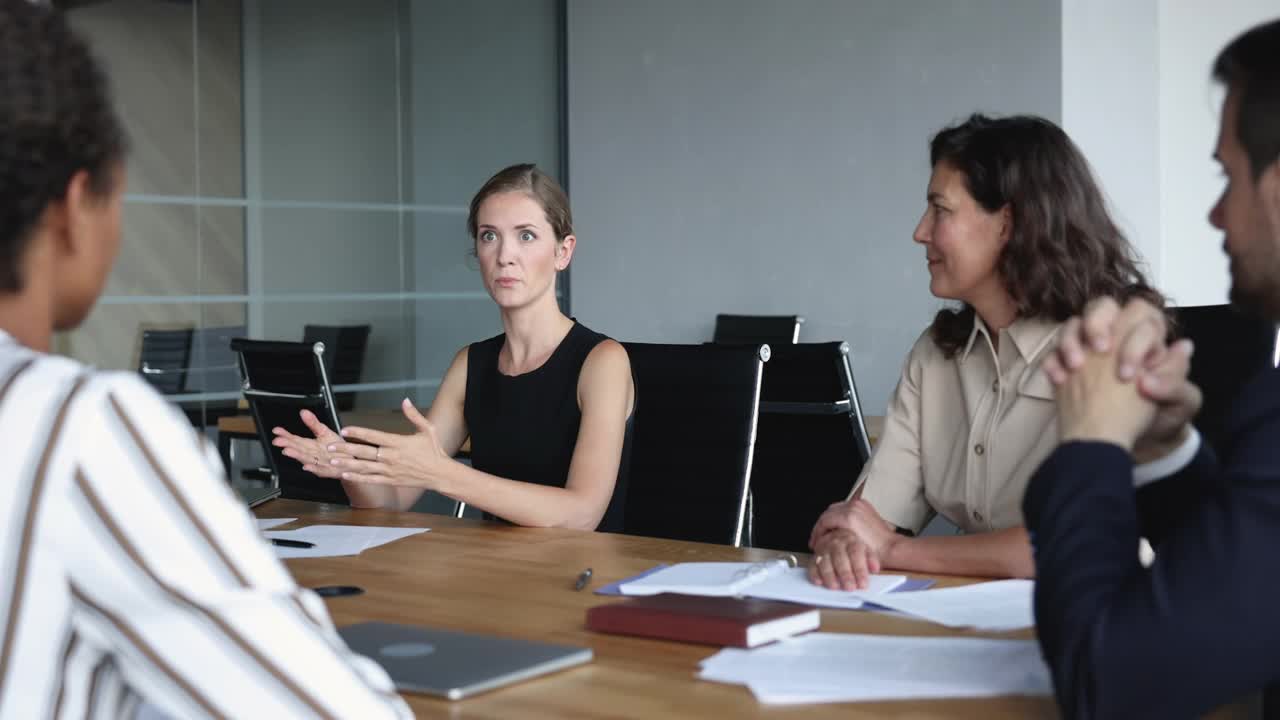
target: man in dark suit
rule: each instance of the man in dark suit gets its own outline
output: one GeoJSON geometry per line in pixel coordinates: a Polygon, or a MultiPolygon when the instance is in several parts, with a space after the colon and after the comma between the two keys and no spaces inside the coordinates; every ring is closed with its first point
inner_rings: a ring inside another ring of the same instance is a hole
{"type": "MultiPolygon", "coordinates": [[[[1061,346],[1044,367],[1056,385],[1062,445],[1043,463],[1027,489],[1023,508],[1038,567],[1035,606],[1039,639],[1053,675],[1058,702],[1067,717],[1191,717],[1252,694],[1280,680],[1280,516],[1280,371],[1269,370],[1252,381],[1234,404],[1221,447],[1208,448],[1187,421],[1200,406],[1200,392],[1185,379],[1190,343],[1166,346],[1163,314],[1151,305],[1100,300],[1064,328],[1061,346]],[[1140,537],[1151,539],[1157,555],[1144,569],[1135,552],[1140,537]],[[1135,477],[1134,460],[1160,459],[1161,471],[1135,477]]],[[[1210,221],[1225,234],[1224,248],[1231,261],[1233,305],[1280,321],[1280,20],[1250,30],[1231,43],[1216,60],[1213,76],[1227,87],[1216,157],[1226,174],[1226,189],[1210,213],[1210,221]]]]}

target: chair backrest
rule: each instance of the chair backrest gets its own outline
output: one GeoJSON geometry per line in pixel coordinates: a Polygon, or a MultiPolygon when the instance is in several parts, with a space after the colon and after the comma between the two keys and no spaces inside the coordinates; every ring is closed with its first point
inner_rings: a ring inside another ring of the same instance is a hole
{"type": "Polygon", "coordinates": [[[163,330],[157,329],[144,329],[142,333],[139,361],[139,371],[147,382],[163,394],[178,394],[183,393],[190,362],[193,328],[188,328],[163,330]]]}
{"type": "Polygon", "coordinates": [[[763,363],[768,357],[768,346],[673,345],[625,343],[637,386],[632,445],[630,455],[624,531],[629,534],[736,545],[742,544],[748,479],[751,471],[763,363]]]}
{"type": "Polygon", "coordinates": [[[238,338],[231,340],[231,349],[237,353],[244,397],[248,402],[275,481],[280,488],[282,497],[347,504],[349,500],[339,480],[320,478],[305,472],[297,461],[284,456],[282,450],[272,445],[272,429],[277,426],[304,437],[311,437],[311,433],[301,421],[299,411],[305,408],[314,412],[321,421],[336,431],[341,429],[327,375],[324,359],[325,348],[322,343],[311,344],[294,342],[260,341],[238,338]]]}
{"type": "Polygon", "coordinates": [[[806,552],[811,527],[823,510],[846,497],[870,455],[870,446],[848,356],[848,343],[832,342],[777,346],[764,370],[760,418],[751,481],[750,543],[755,547],[806,552]]]}
{"type": "Polygon", "coordinates": [[[723,344],[765,344],[776,345],[798,343],[800,327],[804,322],[804,318],[797,315],[775,316],[762,316],[717,314],[713,342],[723,344]]]}
{"type": "Polygon", "coordinates": [[[1189,376],[1203,391],[1203,405],[1195,421],[1196,428],[1218,450],[1225,450],[1224,422],[1243,386],[1262,370],[1274,367],[1277,338],[1276,326],[1260,318],[1237,311],[1229,305],[1177,307],[1173,309],[1179,335],[1190,338],[1195,344],[1189,376]]]}
{"type": "MultiPolygon", "coordinates": [[[[303,342],[310,344],[322,341],[326,347],[325,357],[330,381],[333,385],[357,384],[360,380],[371,326],[367,324],[362,325],[338,326],[304,325],[303,342]]],[[[355,392],[341,392],[334,395],[339,411],[351,410],[355,404],[355,392]]]]}
{"type": "Polygon", "coordinates": [[[246,326],[240,325],[198,328],[193,331],[191,338],[190,367],[185,380],[184,392],[190,393],[211,392],[235,392],[240,386],[236,353],[231,350],[230,344],[232,339],[247,336],[246,326]]]}

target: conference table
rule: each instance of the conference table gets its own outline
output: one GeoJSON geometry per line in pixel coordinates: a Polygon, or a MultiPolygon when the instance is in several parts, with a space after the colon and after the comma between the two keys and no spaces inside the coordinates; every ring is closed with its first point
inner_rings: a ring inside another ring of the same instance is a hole
{"type": "MultiPolygon", "coordinates": [[[[430,514],[355,509],[290,500],[274,500],[256,508],[262,518],[299,518],[281,530],[313,524],[428,527],[432,530],[348,557],[286,560],[286,564],[301,586],[356,585],[367,591],[362,595],[327,599],[328,608],[338,626],[376,620],[591,647],[596,658],[589,664],[454,702],[411,693],[404,696],[419,717],[480,718],[803,718],[1007,718],[1056,717],[1056,709],[1049,698],[1015,697],[793,706],[761,706],[745,687],[697,680],[698,663],[718,651],[716,647],[588,632],[583,626],[587,608],[621,599],[592,594],[593,589],[663,563],[695,561],[760,561],[780,556],[774,551],[560,529],[524,528],[430,514]],[[594,579],[585,591],[573,590],[578,573],[590,566],[594,579]]],[[[885,614],[823,609],[821,631],[942,636],[1033,637],[1030,630],[994,634],[959,630],[885,614]]],[[[939,588],[974,581],[966,578],[936,577],[939,588]]]]}

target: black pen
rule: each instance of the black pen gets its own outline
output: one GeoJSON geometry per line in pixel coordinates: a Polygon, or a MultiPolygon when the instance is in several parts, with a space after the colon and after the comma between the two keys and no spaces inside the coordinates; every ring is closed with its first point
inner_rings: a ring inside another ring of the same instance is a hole
{"type": "Polygon", "coordinates": [[[315,546],[313,542],[274,538],[270,538],[272,544],[278,546],[296,548],[312,548],[315,546]]]}
{"type": "Polygon", "coordinates": [[[587,586],[592,576],[593,572],[591,568],[587,568],[579,574],[574,587],[575,591],[581,591],[587,586]]]}

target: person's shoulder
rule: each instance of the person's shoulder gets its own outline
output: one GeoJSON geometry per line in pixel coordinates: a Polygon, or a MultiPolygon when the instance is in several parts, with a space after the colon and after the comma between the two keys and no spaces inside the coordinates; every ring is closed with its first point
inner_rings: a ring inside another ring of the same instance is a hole
{"type": "Polygon", "coordinates": [[[51,413],[56,406],[57,424],[66,424],[66,436],[82,447],[91,447],[106,437],[117,437],[112,428],[124,428],[134,435],[170,435],[178,432],[189,433],[191,427],[178,410],[136,373],[125,371],[102,371],[66,357],[34,353],[22,361],[25,365],[16,379],[8,400],[32,409],[43,403],[51,413]]]}
{"type": "Polygon", "coordinates": [[[65,356],[30,351],[16,358],[14,364],[24,367],[18,371],[23,381],[38,383],[52,390],[59,386],[78,386],[78,393],[92,392],[152,396],[158,399],[162,397],[136,373],[127,371],[104,371],[65,356]]]}
{"type": "Polygon", "coordinates": [[[150,432],[161,432],[166,426],[190,430],[190,424],[177,408],[137,373],[129,371],[91,371],[84,375],[82,393],[89,406],[103,413],[106,419],[120,422],[139,430],[144,427],[150,432]]]}
{"type": "Polygon", "coordinates": [[[477,360],[484,357],[496,357],[500,351],[505,341],[505,332],[492,337],[473,342],[462,348],[455,357],[455,361],[460,357],[477,360]]]}
{"type": "Polygon", "coordinates": [[[166,403],[162,394],[153,387],[135,372],[127,371],[99,371],[95,370],[88,375],[88,381],[96,390],[131,400],[142,400],[166,403]]]}
{"type": "Polygon", "coordinates": [[[34,381],[46,384],[71,384],[91,373],[94,369],[79,362],[63,356],[45,354],[25,350],[13,358],[16,373],[26,381],[34,381]]]}
{"type": "MultiPolygon", "coordinates": [[[[116,373],[105,373],[83,363],[67,357],[30,351],[25,351],[12,358],[10,376],[4,382],[11,385],[14,394],[34,393],[46,402],[60,402],[83,399],[86,395],[101,394],[109,385],[103,378],[116,373]]],[[[22,402],[31,402],[32,397],[28,396],[22,402]]]]}
{"type": "Polygon", "coordinates": [[[491,366],[496,366],[498,356],[505,341],[505,333],[470,343],[459,350],[450,367],[472,366],[482,371],[491,366]]]}
{"type": "Polygon", "coordinates": [[[1234,413],[1240,421],[1256,420],[1263,417],[1274,418],[1276,410],[1280,408],[1280,368],[1271,368],[1261,372],[1246,382],[1234,400],[1234,413]]]}
{"type": "Polygon", "coordinates": [[[626,386],[632,379],[633,374],[628,353],[622,344],[614,340],[606,338],[598,343],[591,349],[583,363],[579,373],[579,386],[583,388],[608,385],[626,386]]]}
{"type": "Polygon", "coordinates": [[[593,330],[574,318],[574,323],[573,332],[589,342],[599,343],[606,340],[612,340],[608,335],[593,330]]]}
{"type": "Polygon", "coordinates": [[[451,361],[450,360],[449,370],[458,367],[466,368],[467,363],[472,346],[472,344],[468,344],[456,351],[451,361]]]}
{"type": "Polygon", "coordinates": [[[909,367],[922,368],[942,364],[950,360],[937,344],[932,335],[932,325],[925,328],[917,338],[908,353],[905,364],[909,367]]]}
{"type": "Polygon", "coordinates": [[[624,346],[619,342],[610,338],[604,337],[588,353],[584,366],[591,365],[609,367],[630,368],[629,356],[624,346]]]}
{"type": "MultiPolygon", "coordinates": [[[[1259,373],[1257,377],[1253,378],[1249,383],[1257,387],[1272,389],[1280,388],[1280,367],[1269,368],[1259,373]]],[[[1275,395],[1270,398],[1277,402],[1280,402],[1280,395],[1275,395]]]]}
{"type": "Polygon", "coordinates": [[[626,356],[625,348],[607,335],[593,330],[573,318],[574,324],[563,342],[569,356],[575,356],[584,367],[587,362],[598,363],[615,363],[621,360],[625,362],[626,356]]]}

